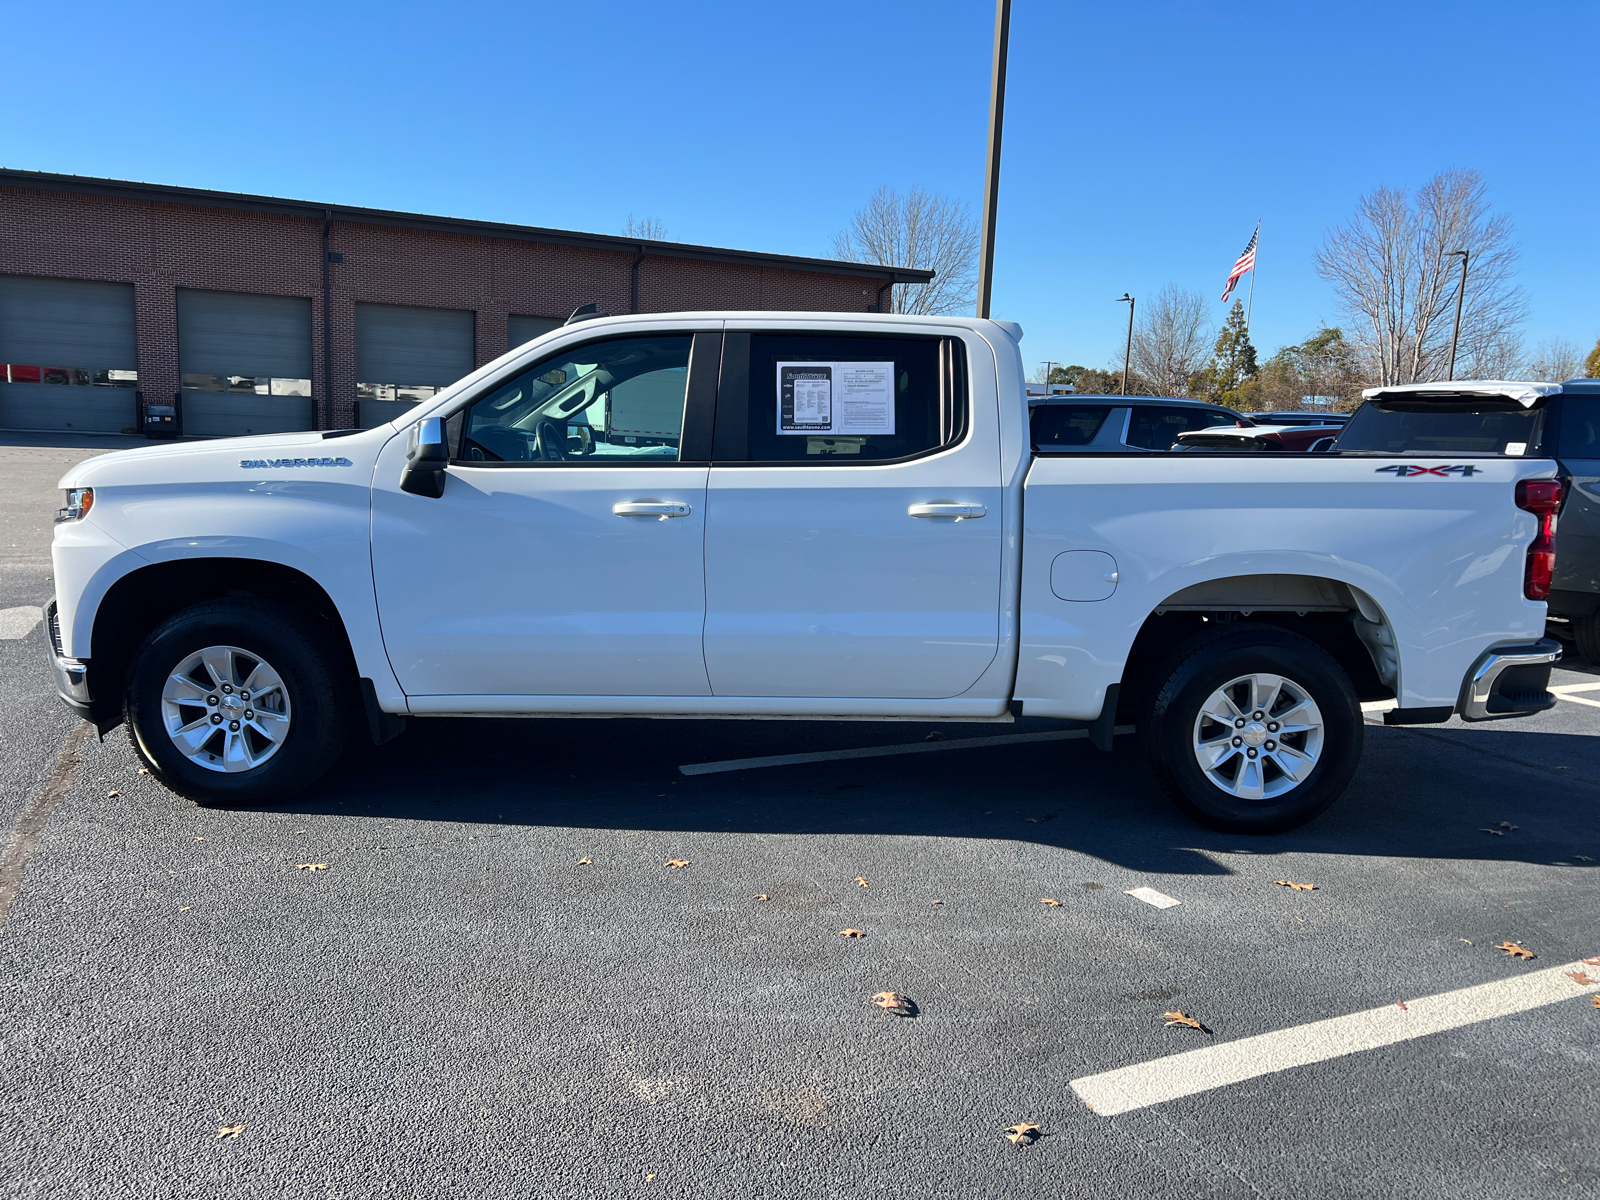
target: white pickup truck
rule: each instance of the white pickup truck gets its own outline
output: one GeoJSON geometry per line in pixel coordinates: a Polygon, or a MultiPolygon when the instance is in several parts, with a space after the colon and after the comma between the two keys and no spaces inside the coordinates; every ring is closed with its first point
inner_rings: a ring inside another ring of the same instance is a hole
{"type": "MultiPolygon", "coordinates": [[[[698,313],[573,321],[478,370],[390,426],[154,446],[98,456],[68,473],[54,540],[53,663],[62,697],[104,732],[125,720],[138,755],[170,788],[204,803],[271,803],[317,780],[355,730],[385,742],[411,717],[581,715],[1006,722],[1021,714],[1087,723],[1092,744],[1109,751],[1115,727],[1131,720],[1159,783],[1197,819],[1238,832],[1286,829],[1323,811],[1351,780],[1363,742],[1362,700],[1396,699],[1389,723],[1477,720],[1544,710],[1558,643],[1544,639],[1556,464],[1540,457],[1084,452],[1094,429],[1031,430],[1016,325],[1001,321],[858,314],[698,313]]],[[[1044,405],[1034,422],[1106,419],[1044,405]]]]}

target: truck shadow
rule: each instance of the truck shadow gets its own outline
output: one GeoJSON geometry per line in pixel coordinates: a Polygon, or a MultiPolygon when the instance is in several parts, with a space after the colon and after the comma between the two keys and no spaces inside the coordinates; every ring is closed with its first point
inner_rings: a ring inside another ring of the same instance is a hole
{"type": "MultiPolygon", "coordinates": [[[[1262,838],[1220,833],[1196,825],[1171,805],[1150,780],[1135,737],[1120,737],[1114,754],[1101,754],[1083,741],[1051,741],[682,776],[678,765],[758,756],[895,744],[1061,729],[1060,724],[1026,720],[1010,726],[616,720],[437,720],[414,721],[402,739],[380,748],[356,747],[319,786],[281,807],[286,811],[505,825],[642,830],[881,836],[1027,841],[1077,851],[1142,873],[1206,875],[1231,874],[1207,852],[1271,855],[1300,852],[1586,865],[1579,855],[1600,860],[1600,768],[1559,770],[1506,757],[1491,732],[1452,727],[1449,736],[1420,737],[1412,730],[1369,727],[1362,769],[1333,810],[1299,831],[1262,838]]],[[[1580,735],[1523,733],[1519,750],[1535,739],[1538,764],[1584,763],[1596,757],[1596,739],[1580,735]]]]}

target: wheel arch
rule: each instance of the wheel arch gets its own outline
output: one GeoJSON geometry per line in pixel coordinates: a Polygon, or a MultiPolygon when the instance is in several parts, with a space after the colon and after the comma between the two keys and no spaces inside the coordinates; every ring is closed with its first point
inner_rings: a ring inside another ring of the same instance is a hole
{"type": "Polygon", "coordinates": [[[1395,628],[1382,604],[1366,589],[1327,575],[1280,573],[1226,575],[1192,584],[1173,592],[1152,608],[1136,634],[1124,666],[1117,707],[1125,715],[1135,710],[1153,672],[1179,645],[1212,625],[1246,619],[1296,632],[1325,649],[1349,675],[1361,700],[1389,699],[1400,694],[1400,653],[1395,628]]]}
{"type": "Polygon", "coordinates": [[[171,615],[202,601],[244,596],[269,600],[308,612],[325,622],[352,684],[358,673],[351,640],[342,615],[329,593],[314,578],[292,566],[264,559],[211,556],[156,562],[127,573],[112,583],[96,607],[90,640],[90,659],[95,680],[90,716],[103,733],[122,721],[122,694],[135,651],[148,633],[171,615]]]}

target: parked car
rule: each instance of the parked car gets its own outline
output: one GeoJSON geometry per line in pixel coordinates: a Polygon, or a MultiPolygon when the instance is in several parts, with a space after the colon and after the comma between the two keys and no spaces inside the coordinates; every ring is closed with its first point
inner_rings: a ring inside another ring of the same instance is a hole
{"type": "Polygon", "coordinates": [[[1415,484],[1410,456],[1167,455],[1166,429],[1219,414],[1203,406],[1098,398],[1121,448],[1100,456],[1048,441],[1031,452],[1017,325],[952,317],[764,312],[657,314],[568,322],[375,428],[142,447],[91,458],[68,471],[53,547],[56,594],[47,611],[54,676],[66,702],[104,731],[126,721],[138,757],[171,789],[209,804],[276,803],[319,779],[357,730],[383,743],[413,717],[562,715],[1011,722],[1018,714],[1078,722],[1099,750],[1131,718],[1156,781],[1189,813],[1222,829],[1261,833],[1306,822],[1334,801],[1356,770],[1363,737],[1362,699],[1398,698],[1391,725],[1520,716],[1555,704],[1545,685],[1560,646],[1547,638],[1535,567],[1557,487],[1555,462],[1535,456],[1463,456],[1415,484]],[[648,447],[613,418],[618,395],[648,396],[648,447]],[[682,403],[666,423],[662,394],[674,380],[682,403]]]}
{"type": "Polygon", "coordinates": [[[1251,418],[1261,424],[1319,426],[1342,426],[1350,420],[1349,413],[1302,411],[1276,411],[1261,413],[1250,413],[1251,418]]]}
{"type": "Polygon", "coordinates": [[[1455,457],[1464,454],[1555,459],[1563,489],[1553,571],[1547,602],[1551,632],[1574,643],[1581,657],[1600,666],[1600,379],[1577,379],[1559,383],[1500,381],[1417,385],[1365,391],[1366,402],[1334,443],[1339,453],[1455,457]]]}
{"type": "Polygon", "coordinates": [[[1234,428],[1220,427],[1178,434],[1173,450],[1186,451],[1229,451],[1320,452],[1329,450],[1340,427],[1253,424],[1234,428]]]}
{"type": "Polygon", "coordinates": [[[1036,449],[1042,452],[1142,452],[1171,450],[1179,433],[1239,424],[1243,417],[1235,410],[1201,401],[1167,398],[1068,394],[1048,397],[1028,397],[1031,436],[1036,449]]]}

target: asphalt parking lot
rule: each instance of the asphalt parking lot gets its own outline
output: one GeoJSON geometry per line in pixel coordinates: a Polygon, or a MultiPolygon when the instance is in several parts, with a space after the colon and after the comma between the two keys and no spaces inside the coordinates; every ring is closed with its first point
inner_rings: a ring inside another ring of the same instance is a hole
{"type": "Polygon", "coordinates": [[[1600,988],[1566,976],[1600,951],[1600,670],[1558,670],[1565,698],[1554,711],[1521,723],[1393,729],[1372,724],[1357,781],[1330,814],[1292,834],[1247,840],[1194,827],[1155,793],[1131,737],[1106,756],[1071,738],[960,746],[965,739],[1051,733],[1059,726],[663,721],[419,721],[388,747],[355,747],[315,790],[268,809],[199,809],[141,775],[123,734],[86,738],[53,695],[41,626],[22,612],[49,599],[49,516],[64,465],[117,443],[0,436],[0,821],[10,840],[0,870],[1,1139],[6,1197],[103,1197],[1172,1197],[1559,1197],[1600,1195],[1600,988]],[[912,751],[685,774],[684,766],[885,746],[912,751]],[[914,1018],[883,1012],[869,999],[889,989],[916,1002],[914,1018]],[[1143,887],[1179,901],[1161,909],[1125,893],[1143,887]],[[1036,1123],[1038,1138],[1013,1146],[1002,1130],[1036,1123]],[[1205,1029],[1165,1023],[1180,1011],[1205,1029]]]}

